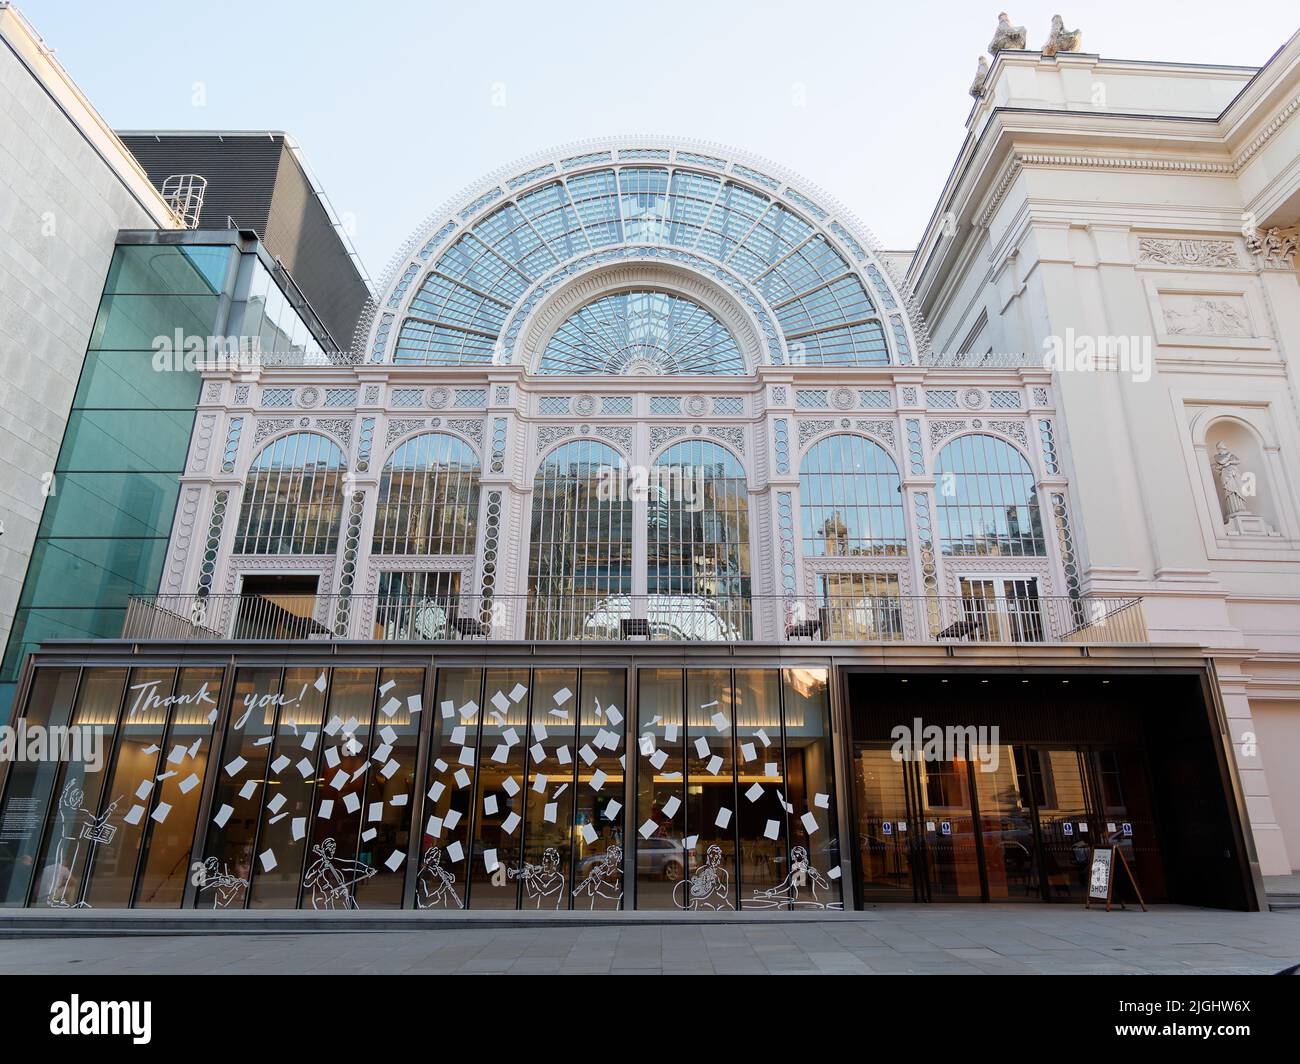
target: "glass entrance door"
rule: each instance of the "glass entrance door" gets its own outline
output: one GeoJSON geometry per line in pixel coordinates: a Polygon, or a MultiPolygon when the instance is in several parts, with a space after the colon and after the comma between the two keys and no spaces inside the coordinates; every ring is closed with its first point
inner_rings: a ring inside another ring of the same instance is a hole
{"type": "Polygon", "coordinates": [[[1103,843],[1096,830],[1096,820],[1091,815],[1085,767],[1085,755],[1076,748],[1052,748],[1034,747],[1025,753],[1042,852],[1043,881],[1047,900],[1085,900],[1090,846],[1103,843]]]}
{"type": "Polygon", "coordinates": [[[1068,746],[1001,745],[980,753],[980,760],[900,760],[890,745],[857,744],[853,758],[860,895],[867,900],[1084,901],[1092,846],[1118,845],[1150,898],[1164,896],[1163,872],[1143,759],[1138,751],[1068,746]]]}
{"type": "Polygon", "coordinates": [[[886,900],[914,900],[915,894],[912,842],[908,826],[912,819],[908,791],[909,782],[902,763],[895,760],[891,748],[858,746],[854,757],[854,785],[856,790],[857,842],[862,897],[886,900]]]}
{"type": "Polygon", "coordinates": [[[988,752],[988,761],[973,765],[988,900],[1036,899],[1040,897],[1039,862],[1032,814],[1026,781],[1025,752],[1023,748],[1003,744],[988,752]]]}
{"type": "Polygon", "coordinates": [[[982,895],[979,848],[971,802],[969,763],[964,759],[911,762],[916,771],[919,800],[919,844],[923,854],[928,898],[933,900],[980,899],[982,895]]]}

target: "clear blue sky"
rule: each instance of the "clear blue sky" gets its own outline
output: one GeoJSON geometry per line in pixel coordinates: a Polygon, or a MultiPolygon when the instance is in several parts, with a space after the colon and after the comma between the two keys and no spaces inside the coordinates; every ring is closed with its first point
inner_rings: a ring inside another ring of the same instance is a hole
{"type": "MultiPolygon", "coordinates": [[[[997,1],[876,3],[850,0],[671,0],[662,3],[393,0],[347,3],[330,0],[128,0],[20,0],[18,5],[106,119],[120,129],[284,129],[296,138],[337,211],[354,219],[354,244],[376,280],[405,237],[452,196],[505,162],[573,140],[619,133],[667,133],[722,142],[783,163],[846,202],[887,247],[908,248],[918,240],[962,139],[969,81],[996,24],[997,1]],[[206,101],[196,107],[194,85],[202,82],[206,101]]],[[[1027,25],[1030,47],[1041,45],[1054,12],[1083,30],[1084,49],[1107,57],[1259,65],[1297,29],[1296,7],[1280,0],[1073,3],[1009,1],[1013,23],[1027,25]]]]}

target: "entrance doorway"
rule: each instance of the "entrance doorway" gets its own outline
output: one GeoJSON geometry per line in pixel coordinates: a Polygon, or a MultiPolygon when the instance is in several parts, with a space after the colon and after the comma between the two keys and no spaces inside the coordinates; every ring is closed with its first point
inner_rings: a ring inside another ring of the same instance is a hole
{"type": "Polygon", "coordinates": [[[1139,876],[1149,899],[1163,896],[1163,876],[1144,763],[1138,750],[1008,743],[981,752],[979,760],[960,758],[898,760],[891,744],[856,743],[853,760],[860,895],[866,900],[961,901],[1084,900],[1091,846],[1118,845],[1139,876]]]}
{"type": "Polygon", "coordinates": [[[1038,642],[1043,639],[1044,627],[1038,580],[1035,576],[980,575],[958,577],[965,619],[975,624],[983,640],[995,642],[1038,642]]]}
{"type": "Polygon", "coordinates": [[[276,640],[321,638],[330,635],[330,629],[317,618],[318,607],[317,592],[319,577],[315,575],[256,575],[243,576],[232,638],[249,640],[270,639],[276,640]]]}

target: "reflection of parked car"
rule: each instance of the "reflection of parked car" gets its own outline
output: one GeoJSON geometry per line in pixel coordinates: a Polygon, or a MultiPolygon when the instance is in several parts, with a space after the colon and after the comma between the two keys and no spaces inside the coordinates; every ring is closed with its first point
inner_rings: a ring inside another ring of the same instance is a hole
{"type": "Polygon", "coordinates": [[[639,876],[660,876],[670,883],[680,880],[684,874],[685,860],[682,840],[663,837],[653,837],[649,839],[637,839],[637,868],[639,876]]]}

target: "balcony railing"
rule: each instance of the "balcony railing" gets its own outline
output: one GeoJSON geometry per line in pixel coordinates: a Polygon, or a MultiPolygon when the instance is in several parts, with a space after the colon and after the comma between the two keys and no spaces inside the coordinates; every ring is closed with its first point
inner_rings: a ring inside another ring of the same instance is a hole
{"type": "Polygon", "coordinates": [[[401,641],[511,640],[603,642],[629,640],[708,642],[803,642],[1102,643],[1139,644],[1149,641],[1140,598],[1042,597],[847,596],[827,598],[768,596],[711,596],[700,594],[576,594],[559,597],[496,595],[282,595],[137,596],[129,601],[122,636],[133,640],[356,640],[401,641]]]}

